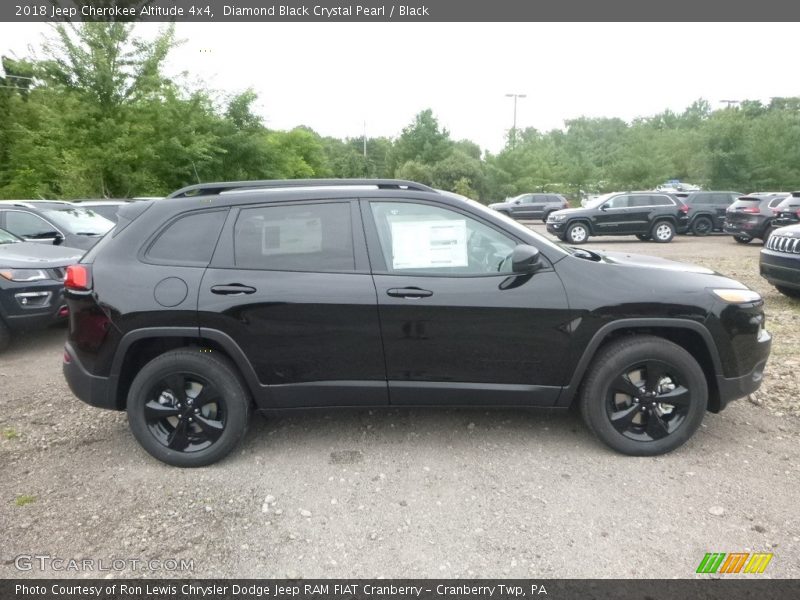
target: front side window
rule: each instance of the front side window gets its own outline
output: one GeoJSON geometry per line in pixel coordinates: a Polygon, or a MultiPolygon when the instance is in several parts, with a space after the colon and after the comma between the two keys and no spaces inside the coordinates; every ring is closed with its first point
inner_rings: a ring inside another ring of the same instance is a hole
{"type": "Polygon", "coordinates": [[[237,268],[272,270],[319,272],[326,271],[353,271],[355,267],[351,221],[350,204],[342,202],[331,203],[305,204],[249,208],[241,211],[235,226],[234,250],[235,264],[237,268]]]}
{"type": "Polygon", "coordinates": [[[606,207],[615,209],[620,208],[625,208],[629,206],[629,196],[622,195],[612,198],[606,203],[606,207]]]}
{"type": "Polygon", "coordinates": [[[512,272],[511,257],[516,242],[492,228],[466,215],[447,209],[422,204],[385,202],[372,202],[371,208],[377,229],[382,251],[389,271],[395,273],[412,273],[436,275],[466,275],[507,274],[512,272]]]}
{"type": "Polygon", "coordinates": [[[37,215],[21,211],[13,210],[6,212],[6,228],[13,233],[19,236],[30,238],[41,238],[54,236],[56,232],[54,227],[49,223],[37,215]]]}

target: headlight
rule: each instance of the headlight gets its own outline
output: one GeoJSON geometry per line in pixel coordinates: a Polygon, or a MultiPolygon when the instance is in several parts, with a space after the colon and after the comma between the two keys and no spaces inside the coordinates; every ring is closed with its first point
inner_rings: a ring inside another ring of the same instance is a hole
{"type": "Polygon", "coordinates": [[[563,221],[566,217],[566,215],[556,215],[552,214],[548,216],[548,221],[558,222],[559,221],[563,221]]]}
{"type": "Polygon", "coordinates": [[[741,304],[759,302],[763,299],[760,294],[754,291],[746,289],[713,289],[712,292],[719,298],[727,302],[735,304],[741,304]]]}
{"type": "Polygon", "coordinates": [[[45,271],[36,269],[0,269],[0,276],[8,280],[18,282],[31,282],[49,279],[45,271]]]}

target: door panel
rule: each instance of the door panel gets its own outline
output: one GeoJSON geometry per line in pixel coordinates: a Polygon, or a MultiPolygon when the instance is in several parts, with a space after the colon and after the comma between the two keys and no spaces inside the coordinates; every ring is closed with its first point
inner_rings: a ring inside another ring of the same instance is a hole
{"type": "Polygon", "coordinates": [[[263,408],[277,407],[386,404],[388,400],[374,283],[365,267],[362,273],[351,240],[364,244],[357,210],[348,202],[269,205],[244,209],[227,224],[223,237],[229,246],[216,254],[202,281],[199,298],[199,316],[201,327],[221,330],[231,336],[248,357],[262,387],[259,402],[263,408]]]}
{"type": "Polygon", "coordinates": [[[510,272],[510,265],[496,260],[518,242],[466,214],[429,203],[372,201],[364,205],[369,247],[377,293],[391,404],[418,404],[553,405],[564,377],[563,368],[569,337],[562,327],[570,318],[562,283],[549,266],[532,275],[516,275],[510,272]],[[459,245],[455,231],[465,227],[466,253],[451,251],[447,267],[434,247],[431,260],[424,257],[430,229],[446,223],[451,225],[452,240],[437,239],[433,242],[459,245]],[[403,240],[413,240],[419,254],[417,264],[409,264],[403,240]],[[477,248],[491,247],[498,254],[484,261],[477,248]],[[418,228],[414,235],[408,235],[408,229],[418,228]]]}

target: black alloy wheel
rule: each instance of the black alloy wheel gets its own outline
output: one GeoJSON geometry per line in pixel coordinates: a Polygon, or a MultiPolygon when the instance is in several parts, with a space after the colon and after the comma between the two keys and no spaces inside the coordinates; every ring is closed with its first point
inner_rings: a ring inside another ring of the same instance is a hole
{"type": "Polygon", "coordinates": [[[708,387],[704,372],[697,362],[687,350],[665,339],[647,335],[631,335],[609,343],[599,351],[582,384],[580,407],[585,422],[595,435],[608,446],[622,453],[637,456],[648,456],[666,453],[680,446],[690,438],[700,425],[707,407],[708,387]]]}
{"type": "Polygon", "coordinates": [[[705,236],[712,232],[713,228],[713,224],[710,218],[703,216],[701,216],[696,218],[692,224],[692,233],[697,236],[705,236]]]}
{"type": "Polygon", "coordinates": [[[131,384],[126,407],[131,431],[144,449],[153,456],[168,464],[184,467],[196,467],[208,465],[226,456],[243,438],[249,420],[250,398],[234,367],[226,357],[198,348],[187,348],[165,353],[153,359],[140,370],[131,384]]]}

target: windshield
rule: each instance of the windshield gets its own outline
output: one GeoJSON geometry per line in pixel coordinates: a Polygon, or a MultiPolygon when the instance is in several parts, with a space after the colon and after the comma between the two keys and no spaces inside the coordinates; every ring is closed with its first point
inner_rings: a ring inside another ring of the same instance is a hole
{"type": "Polygon", "coordinates": [[[587,201],[584,207],[587,208],[594,208],[600,205],[610,198],[616,194],[614,193],[608,193],[587,201]]]}
{"type": "Polygon", "coordinates": [[[7,244],[16,243],[22,241],[21,239],[7,231],[0,228],[0,244],[7,244]]]}
{"type": "Polygon", "coordinates": [[[66,207],[57,209],[48,209],[43,211],[60,227],[72,234],[81,235],[101,235],[105,233],[113,227],[115,224],[90,209],[66,207]]]}

